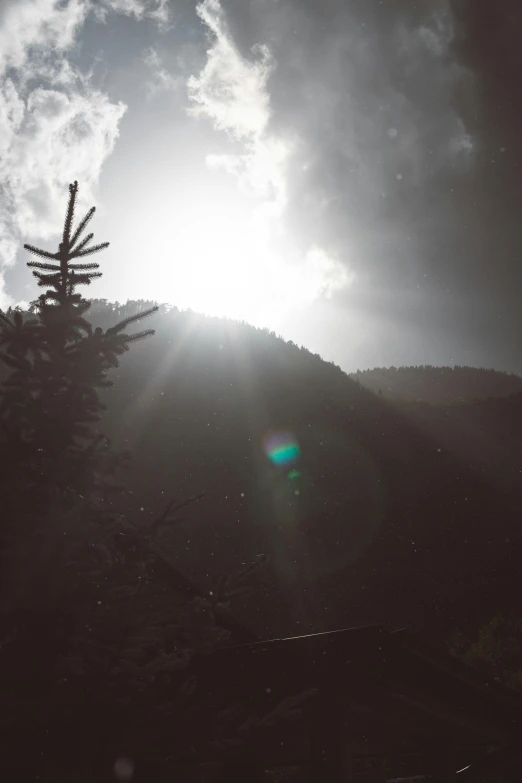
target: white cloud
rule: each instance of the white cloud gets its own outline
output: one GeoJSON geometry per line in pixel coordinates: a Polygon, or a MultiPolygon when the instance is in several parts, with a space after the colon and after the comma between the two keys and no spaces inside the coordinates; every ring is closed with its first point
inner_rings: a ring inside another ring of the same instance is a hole
{"type": "MultiPolygon", "coordinates": [[[[91,88],[92,72],[80,73],[67,57],[75,45],[80,29],[90,13],[104,23],[109,12],[132,16],[137,20],[151,20],[164,32],[171,27],[170,0],[13,0],[4,0],[0,10],[0,306],[8,303],[1,279],[1,269],[15,262],[17,251],[25,241],[47,240],[59,235],[68,183],[76,179],[80,182],[79,209],[93,205],[93,188],[98,180],[104,163],[112,151],[119,133],[119,125],[126,108],[125,104],[111,102],[104,92],[91,88]]],[[[174,89],[174,80],[157,60],[154,66],[154,89],[174,89]]]]}
{"type": "Polygon", "coordinates": [[[165,32],[172,29],[170,8],[170,4],[169,0],[102,0],[102,4],[97,3],[92,6],[92,8],[98,21],[105,22],[109,11],[135,17],[139,21],[146,19],[150,19],[156,22],[160,31],[165,32]]]}
{"type": "Polygon", "coordinates": [[[163,31],[171,30],[172,28],[169,4],[169,0],[158,0],[156,7],[149,11],[149,17],[155,20],[163,31]]]}
{"type": "MultiPolygon", "coordinates": [[[[6,267],[13,265],[16,257],[17,247],[17,243],[13,238],[12,234],[9,230],[8,226],[0,224],[0,255],[1,263],[6,267]]],[[[3,281],[0,277],[0,291],[3,287],[3,281]]],[[[0,295],[0,307],[1,305],[1,293],[0,295]]]]}
{"type": "Polygon", "coordinates": [[[181,75],[177,75],[170,72],[164,67],[161,59],[157,51],[153,47],[149,47],[145,52],[143,56],[143,63],[150,69],[152,78],[146,81],[145,86],[149,98],[160,92],[170,91],[177,92],[183,85],[184,81],[181,75]]]}
{"type": "Polygon", "coordinates": [[[451,13],[449,8],[442,9],[433,14],[429,24],[420,26],[418,32],[420,38],[424,45],[434,54],[440,57],[446,53],[450,44],[454,37],[454,31],[451,13]]]}
{"type": "Polygon", "coordinates": [[[345,266],[329,256],[321,247],[315,245],[310,248],[305,257],[304,263],[300,271],[300,279],[299,284],[303,292],[304,298],[313,301],[319,294],[329,299],[335,291],[353,282],[355,278],[354,273],[347,270],[345,266]]]}
{"type": "Polygon", "coordinates": [[[24,103],[23,118],[20,123],[20,97],[11,92],[12,105],[16,108],[11,113],[18,125],[16,132],[7,128],[8,148],[0,163],[0,179],[9,191],[14,211],[10,221],[20,233],[47,239],[55,235],[60,224],[64,201],[67,197],[67,184],[75,179],[81,182],[81,194],[85,203],[93,199],[92,186],[97,182],[104,162],[113,149],[118,133],[118,125],[125,111],[123,104],[112,104],[104,94],[94,90],[81,94],[38,88],[29,93],[24,103]]]}
{"type": "MultiPolygon", "coordinates": [[[[119,132],[118,127],[126,108],[122,103],[112,103],[105,94],[90,87],[90,74],[79,73],[67,59],[67,53],[74,45],[76,35],[90,8],[89,1],[72,0],[67,4],[53,0],[19,0],[14,4],[4,5],[0,18],[0,269],[15,263],[17,251],[25,241],[47,240],[60,234],[68,183],[76,179],[81,183],[79,209],[93,205],[92,187],[97,183],[103,164],[112,151],[119,132]]],[[[0,282],[0,306],[8,304],[9,300],[0,282]]]]}
{"type": "Polygon", "coordinates": [[[463,122],[459,120],[456,135],[450,141],[450,149],[453,154],[457,155],[461,153],[469,155],[474,151],[475,147],[472,137],[465,129],[463,122]]]}
{"type": "Polygon", "coordinates": [[[29,58],[33,56],[34,49],[63,53],[72,47],[78,28],[84,22],[90,7],[84,0],[72,0],[65,6],[57,0],[18,0],[18,2],[6,5],[0,20],[0,76],[8,67],[20,69],[26,65],[29,58]]]}
{"type": "Polygon", "coordinates": [[[205,0],[197,6],[197,13],[214,37],[214,42],[207,54],[207,62],[199,77],[192,76],[188,83],[190,98],[199,105],[189,111],[194,115],[205,115],[213,120],[216,128],[227,131],[239,139],[252,140],[259,138],[266,129],[270,115],[267,83],[273,64],[267,47],[258,45],[253,52],[259,59],[252,62],[245,60],[235,46],[225,26],[223,11],[218,0],[205,0]]]}
{"type": "MultiPolygon", "coordinates": [[[[188,95],[196,105],[188,110],[191,116],[210,118],[216,130],[226,132],[233,143],[240,145],[240,151],[227,154],[209,154],[205,160],[210,167],[223,169],[237,177],[240,190],[258,199],[258,205],[252,214],[261,235],[268,235],[276,220],[278,235],[284,234],[284,214],[287,202],[288,176],[287,163],[292,153],[292,145],[288,139],[275,134],[270,127],[271,112],[269,88],[269,79],[276,66],[268,47],[258,43],[251,49],[252,59],[246,59],[238,49],[227,27],[225,14],[219,0],[202,0],[196,10],[209,33],[211,45],[207,52],[206,64],[198,76],[191,76],[188,82],[188,95]]],[[[321,296],[330,296],[333,291],[351,282],[351,277],[340,262],[331,258],[319,246],[313,246],[304,254],[287,242],[288,256],[301,258],[299,271],[282,261],[278,276],[285,295],[297,305],[321,296]],[[299,275],[299,285],[295,283],[295,274],[299,275]]],[[[275,248],[266,247],[266,257],[277,255],[275,248]]]]}
{"type": "Polygon", "coordinates": [[[207,61],[199,76],[191,76],[188,81],[189,98],[196,104],[188,110],[192,116],[210,118],[216,129],[226,132],[231,138],[242,144],[242,150],[239,154],[209,155],[207,161],[211,167],[221,167],[237,176],[242,189],[269,200],[272,212],[282,213],[286,202],[285,162],[290,152],[290,145],[285,141],[275,137],[269,132],[270,108],[270,98],[268,90],[268,79],[275,65],[266,46],[258,45],[251,51],[255,60],[246,60],[237,49],[227,29],[223,10],[218,0],[205,0],[197,6],[197,11],[212,37],[212,44],[207,53],[207,61]]]}

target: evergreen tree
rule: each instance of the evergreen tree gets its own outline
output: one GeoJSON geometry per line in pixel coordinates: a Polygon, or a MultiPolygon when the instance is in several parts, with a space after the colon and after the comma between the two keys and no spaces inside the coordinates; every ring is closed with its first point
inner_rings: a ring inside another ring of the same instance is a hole
{"type": "MultiPolygon", "coordinates": [[[[127,327],[156,311],[155,306],[106,330],[94,329],[86,318],[90,305],[76,289],[100,276],[99,265],[84,259],[108,246],[108,242],[89,247],[93,234],[80,238],[96,209],[92,208],[73,232],[73,223],[78,183],[71,184],[62,240],[56,254],[26,244],[25,248],[43,260],[28,263],[44,292],[33,304],[31,317],[24,317],[19,309],[0,314],[0,357],[10,373],[4,379],[0,397],[0,434],[2,517],[0,531],[2,587],[1,602],[3,691],[12,710],[4,717],[16,723],[17,711],[33,717],[60,703],[58,683],[63,679],[62,669],[77,644],[77,630],[88,613],[101,578],[109,582],[107,570],[116,550],[94,545],[99,527],[113,524],[116,516],[108,502],[108,492],[117,488],[118,472],[128,455],[115,453],[98,427],[104,407],[99,398],[99,390],[113,384],[106,375],[132,343],[153,334],[153,329],[127,335],[127,327]]],[[[92,655],[85,649],[79,654],[85,663],[92,655]]]]}
{"type": "Polygon", "coordinates": [[[73,222],[78,182],[69,186],[70,193],[62,239],[57,252],[53,253],[25,244],[25,248],[43,260],[28,262],[39,285],[47,290],[32,304],[36,317],[25,319],[17,310],[10,316],[0,312],[0,357],[12,372],[5,381],[0,403],[1,444],[9,470],[3,474],[3,497],[10,497],[18,510],[22,488],[27,502],[29,497],[36,501],[40,511],[47,508],[52,498],[110,488],[108,479],[124,456],[112,453],[107,440],[97,428],[104,407],[97,391],[113,384],[107,377],[108,370],[118,366],[118,358],[135,342],[155,333],[150,329],[128,335],[126,328],[157,311],[157,306],[121,321],[107,330],[94,329],[86,318],[90,305],[76,289],[81,285],[87,285],[100,276],[99,264],[84,260],[108,246],[108,242],[90,246],[93,234],[80,238],[96,209],[92,207],[73,233],[73,222]]]}
{"type": "MultiPolygon", "coordinates": [[[[79,238],[95,211],[92,207],[73,233],[72,228],[78,183],[71,184],[62,241],[56,254],[27,245],[23,246],[43,260],[28,263],[44,292],[33,304],[30,318],[16,310],[0,314],[0,357],[11,372],[4,381],[0,402],[0,451],[3,469],[0,478],[3,506],[1,529],[3,587],[0,605],[0,691],[2,695],[0,769],[18,772],[19,778],[54,781],[78,779],[94,773],[108,759],[129,750],[137,758],[160,759],[190,746],[195,754],[213,738],[225,741],[246,717],[240,709],[216,719],[216,713],[187,670],[195,655],[207,654],[228,639],[229,633],[221,620],[231,596],[243,589],[254,564],[220,580],[211,595],[180,599],[177,576],[157,537],[162,528],[176,521],[179,507],[172,502],[150,525],[131,521],[111,501],[121,465],[129,455],[116,453],[98,427],[104,408],[98,391],[112,385],[108,374],[131,344],[155,333],[151,329],[128,335],[126,328],[159,309],[154,305],[106,329],[94,328],[86,318],[90,305],[75,289],[99,277],[98,264],[83,261],[109,244],[89,246],[93,234],[79,238]]],[[[257,722],[248,716],[247,728],[251,731],[257,722]]]]}

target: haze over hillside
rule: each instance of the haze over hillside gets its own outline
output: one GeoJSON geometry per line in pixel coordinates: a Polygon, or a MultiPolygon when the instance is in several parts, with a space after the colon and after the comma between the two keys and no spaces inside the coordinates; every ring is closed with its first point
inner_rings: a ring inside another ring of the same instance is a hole
{"type": "MultiPolygon", "coordinates": [[[[145,517],[158,511],[169,497],[184,499],[204,492],[204,498],[187,510],[187,520],[168,532],[165,542],[181,569],[203,586],[220,573],[265,552],[270,563],[261,586],[235,611],[263,637],[377,621],[427,629],[472,623],[475,615],[513,595],[519,569],[510,566],[509,553],[519,533],[522,396],[454,406],[400,405],[368,390],[333,365],[271,333],[240,324],[165,308],[146,323],[158,333],[123,357],[114,375],[115,387],[105,395],[109,407],[104,425],[116,444],[134,451],[128,480],[145,517]],[[276,435],[295,445],[295,460],[285,465],[273,460],[266,445],[276,435]]],[[[95,302],[91,320],[107,326],[150,302],[114,306],[95,302]]]]}
{"type": "MultiPolygon", "coordinates": [[[[143,326],[156,329],[155,337],[133,346],[110,376],[116,385],[103,393],[108,407],[102,426],[117,447],[133,452],[126,485],[132,492],[125,505],[130,515],[151,519],[172,497],[181,501],[202,494],[202,499],[187,508],[185,520],[165,532],[163,544],[177,567],[201,587],[210,589],[217,577],[264,553],[270,562],[249,598],[238,599],[233,611],[262,638],[379,621],[445,635],[515,606],[521,578],[514,553],[520,540],[519,499],[522,488],[522,393],[446,404],[394,400],[374,393],[332,364],[266,330],[163,306],[143,326]]],[[[451,400],[457,387],[473,398],[479,388],[506,393],[520,382],[516,377],[469,368],[384,371],[387,376],[421,378],[424,398],[441,396],[440,379],[452,378],[441,390],[451,400]]],[[[129,302],[124,305],[95,301],[90,314],[93,324],[105,327],[148,307],[152,302],[129,302]]]]}

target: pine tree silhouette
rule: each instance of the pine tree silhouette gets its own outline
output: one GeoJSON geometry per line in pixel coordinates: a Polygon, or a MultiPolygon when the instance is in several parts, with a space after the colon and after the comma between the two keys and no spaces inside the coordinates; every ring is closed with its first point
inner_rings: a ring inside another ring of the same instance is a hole
{"type": "Polygon", "coordinates": [[[78,183],[71,184],[62,241],[54,254],[27,244],[23,246],[43,260],[28,263],[44,292],[33,304],[30,318],[15,310],[0,314],[0,357],[10,371],[0,396],[0,444],[3,517],[0,526],[0,572],[3,583],[0,593],[0,690],[3,700],[0,727],[7,751],[0,759],[25,777],[44,781],[71,780],[93,773],[97,763],[118,745],[133,748],[134,757],[163,758],[173,752],[173,725],[178,749],[202,747],[213,735],[226,744],[243,720],[252,729],[258,724],[236,709],[220,717],[217,728],[215,710],[202,693],[195,697],[196,683],[184,673],[194,656],[209,653],[228,638],[226,615],[230,597],[249,587],[245,584],[257,562],[219,580],[213,593],[180,597],[178,576],[156,535],[164,526],[177,522],[176,512],[196,497],[177,505],[172,501],[151,523],[133,522],[110,503],[109,490],[117,488],[118,469],[128,455],[116,453],[98,427],[104,408],[98,391],[113,384],[107,375],[133,343],[155,333],[150,329],[128,335],[127,328],[160,309],[155,305],[124,318],[111,328],[93,328],[86,316],[91,305],[75,290],[100,276],[97,263],[76,261],[104,249],[109,243],[89,246],[93,233],[79,239],[95,211],[93,207],[72,234],[78,183]],[[21,741],[28,750],[22,760],[17,750],[21,741]]]}
{"type": "Polygon", "coordinates": [[[100,400],[98,390],[113,385],[107,375],[109,370],[118,367],[119,357],[135,342],[154,334],[153,328],[127,335],[127,328],[158,310],[157,306],[123,320],[106,330],[93,329],[86,316],[91,305],[77,290],[77,286],[88,285],[102,274],[97,263],[85,262],[85,258],[108,247],[108,242],[89,246],[94,234],[79,239],[95,212],[95,207],[91,208],[73,233],[72,229],[78,186],[76,180],[69,188],[69,198],[59,250],[55,254],[25,243],[24,248],[44,260],[28,262],[40,286],[47,289],[32,305],[34,317],[24,320],[21,313],[15,311],[11,317],[0,311],[0,357],[10,370],[0,402],[0,420],[3,447],[10,466],[7,483],[18,504],[22,480],[25,492],[35,489],[40,509],[48,504],[51,497],[72,492],[86,493],[95,488],[107,490],[110,485],[109,477],[120,460],[111,452],[108,441],[96,428],[105,407],[100,400]]]}

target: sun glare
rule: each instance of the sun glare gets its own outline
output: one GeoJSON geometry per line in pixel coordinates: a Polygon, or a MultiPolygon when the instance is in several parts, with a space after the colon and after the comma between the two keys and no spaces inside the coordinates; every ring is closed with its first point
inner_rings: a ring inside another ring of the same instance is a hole
{"type": "Polygon", "coordinates": [[[252,204],[251,200],[234,198],[224,188],[220,202],[215,194],[212,200],[197,199],[197,193],[188,190],[184,204],[180,199],[164,196],[148,199],[148,211],[132,222],[132,231],[114,241],[119,253],[128,254],[128,297],[132,299],[139,280],[140,296],[212,316],[243,320],[257,326],[277,330],[283,325],[289,315],[322,297],[327,297],[351,281],[344,264],[328,255],[324,249],[315,246],[304,248],[285,230],[284,223],[261,206],[252,204]],[[142,259],[147,259],[147,276],[140,274],[142,259]]]}
{"type": "Polygon", "coordinates": [[[262,215],[253,211],[249,212],[237,206],[221,206],[211,205],[179,212],[173,227],[175,238],[175,258],[168,262],[170,267],[165,282],[166,287],[171,289],[172,300],[182,308],[188,308],[210,315],[245,320],[257,325],[272,325],[286,309],[292,297],[292,286],[288,276],[289,270],[274,248],[271,241],[269,225],[262,215]]]}
{"type": "Polygon", "coordinates": [[[274,328],[288,312],[312,301],[349,281],[343,266],[330,259],[319,248],[312,248],[300,259],[295,249],[286,245],[286,253],[273,240],[269,219],[258,211],[248,211],[237,205],[210,205],[178,211],[172,226],[174,257],[166,259],[163,246],[158,254],[162,261],[162,277],[165,287],[161,295],[181,308],[187,308],[210,315],[248,321],[255,325],[274,328]]]}
{"type": "Polygon", "coordinates": [[[266,310],[266,290],[259,272],[258,254],[260,237],[253,236],[255,229],[250,215],[237,208],[222,206],[211,206],[180,213],[176,221],[175,234],[175,254],[166,285],[171,285],[175,300],[182,307],[188,307],[206,314],[242,319],[263,317],[266,310]]]}

